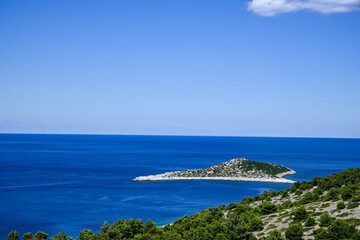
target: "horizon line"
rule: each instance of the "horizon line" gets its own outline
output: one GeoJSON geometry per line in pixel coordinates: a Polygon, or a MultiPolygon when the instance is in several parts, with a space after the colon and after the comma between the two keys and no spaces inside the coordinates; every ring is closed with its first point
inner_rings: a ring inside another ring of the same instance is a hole
{"type": "Polygon", "coordinates": [[[176,134],[127,134],[105,133],[44,133],[38,132],[34,133],[30,133],[22,132],[24,133],[10,132],[0,132],[0,135],[80,135],[101,136],[154,136],[183,137],[217,137],[242,138],[240,137],[247,138],[300,138],[305,138],[326,139],[360,139],[360,137],[324,137],[304,136],[300,137],[294,136],[251,136],[229,135],[198,135],[176,134]]]}

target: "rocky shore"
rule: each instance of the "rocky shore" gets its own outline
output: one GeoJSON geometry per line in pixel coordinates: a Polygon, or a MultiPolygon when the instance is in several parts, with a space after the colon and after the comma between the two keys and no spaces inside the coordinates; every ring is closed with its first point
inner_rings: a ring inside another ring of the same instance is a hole
{"type": "Polygon", "coordinates": [[[242,158],[236,158],[229,161],[206,168],[202,169],[194,169],[182,171],[167,172],[162,174],[143,176],[137,177],[131,181],[155,181],[178,180],[208,180],[231,181],[263,182],[284,183],[292,184],[294,181],[282,177],[289,175],[295,174],[297,173],[293,170],[280,165],[254,161],[242,158]]]}

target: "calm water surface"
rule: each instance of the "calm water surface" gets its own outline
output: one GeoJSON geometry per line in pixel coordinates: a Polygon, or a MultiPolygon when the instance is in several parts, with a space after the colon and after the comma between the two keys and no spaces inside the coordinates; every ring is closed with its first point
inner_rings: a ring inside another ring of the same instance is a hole
{"type": "Polygon", "coordinates": [[[130,182],[137,176],[161,173],[168,171],[208,167],[238,157],[284,165],[295,170],[299,173],[288,178],[295,180],[309,180],[316,176],[322,176],[345,169],[360,167],[360,139],[275,138],[243,137],[200,137],[166,136],[126,136],[92,135],[44,135],[0,134],[0,239],[4,239],[9,231],[17,229],[21,234],[41,230],[53,235],[63,230],[71,236],[77,237],[80,230],[87,228],[97,232],[105,220],[113,222],[120,218],[140,218],[145,221],[150,218],[159,225],[167,224],[186,214],[191,214],[206,208],[241,200],[245,196],[254,196],[266,190],[279,190],[287,188],[287,184],[212,181],[175,181],[153,182],[130,182]]]}

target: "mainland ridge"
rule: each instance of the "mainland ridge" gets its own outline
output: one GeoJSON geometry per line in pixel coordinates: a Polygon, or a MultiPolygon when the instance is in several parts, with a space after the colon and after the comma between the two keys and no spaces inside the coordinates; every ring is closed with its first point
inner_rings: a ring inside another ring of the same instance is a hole
{"type": "Polygon", "coordinates": [[[282,177],[289,175],[296,174],[295,170],[280,165],[250,160],[243,158],[235,158],[230,160],[207,168],[199,169],[193,169],[182,171],[177,171],[167,172],[162,174],[143,176],[137,177],[131,181],[150,181],[173,180],[212,180],[235,181],[262,182],[287,183],[294,183],[294,181],[282,177]]]}

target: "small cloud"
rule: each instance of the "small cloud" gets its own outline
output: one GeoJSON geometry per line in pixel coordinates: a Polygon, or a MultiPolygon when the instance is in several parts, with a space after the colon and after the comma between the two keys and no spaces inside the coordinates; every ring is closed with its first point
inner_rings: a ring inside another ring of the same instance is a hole
{"type": "Polygon", "coordinates": [[[294,12],[304,10],[318,12],[323,14],[342,13],[354,11],[358,11],[360,4],[360,0],[251,0],[248,4],[248,10],[253,12],[261,16],[271,17],[278,14],[285,13],[294,12]]]}

